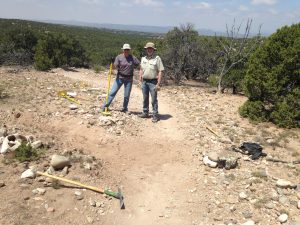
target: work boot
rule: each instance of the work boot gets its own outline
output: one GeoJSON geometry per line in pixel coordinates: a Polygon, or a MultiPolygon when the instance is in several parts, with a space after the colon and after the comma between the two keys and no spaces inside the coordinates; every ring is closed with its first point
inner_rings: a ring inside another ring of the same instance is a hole
{"type": "Polygon", "coordinates": [[[128,110],[123,108],[122,110],[121,108],[121,112],[126,113],[128,112],[128,110]]]}
{"type": "Polygon", "coordinates": [[[138,116],[141,118],[148,118],[150,116],[148,114],[143,112],[143,113],[138,116]]]}
{"type": "Polygon", "coordinates": [[[157,115],[153,115],[152,120],[153,123],[155,123],[159,121],[159,117],[157,115]]]}

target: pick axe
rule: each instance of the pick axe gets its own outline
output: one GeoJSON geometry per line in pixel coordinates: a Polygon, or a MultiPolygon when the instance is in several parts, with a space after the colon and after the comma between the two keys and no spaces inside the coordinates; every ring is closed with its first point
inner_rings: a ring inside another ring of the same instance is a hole
{"type": "Polygon", "coordinates": [[[87,185],[74,181],[64,178],[55,176],[50,174],[37,171],[35,173],[39,175],[40,175],[52,178],[53,179],[58,180],[72,184],[97,192],[113,197],[120,200],[120,207],[121,209],[125,209],[125,205],[123,200],[124,198],[120,189],[121,188],[118,188],[118,192],[115,192],[111,191],[108,189],[97,188],[97,187],[87,185]]]}

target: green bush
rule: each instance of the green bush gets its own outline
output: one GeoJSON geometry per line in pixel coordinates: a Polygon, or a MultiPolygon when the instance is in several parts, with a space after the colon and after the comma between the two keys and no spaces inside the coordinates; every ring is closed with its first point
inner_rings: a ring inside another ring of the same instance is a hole
{"type": "Polygon", "coordinates": [[[18,161],[22,162],[29,161],[33,161],[39,159],[39,155],[38,151],[32,148],[31,145],[28,145],[24,143],[22,143],[15,151],[15,157],[18,161]]]}
{"type": "Polygon", "coordinates": [[[47,70],[51,68],[64,66],[79,67],[86,66],[88,62],[88,59],[83,48],[76,39],[73,38],[64,34],[56,34],[48,33],[42,37],[38,42],[36,46],[36,51],[34,59],[35,61],[35,65],[36,69],[41,70],[47,70]]]}
{"type": "Polygon", "coordinates": [[[209,75],[208,80],[209,85],[213,87],[217,87],[218,85],[219,80],[219,76],[214,74],[210,74],[212,75],[209,75]]]}
{"type": "Polygon", "coordinates": [[[262,122],[267,121],[267,113],[264,106],[263,102],[259,101],[250,101],[248,100],[244,105],[240,107],[239,111],[241,116],[245,117],[249,117],[252,120],[258,122],[262,122]]]}
{"type": "Polygon", "coordinates": [[[251,57],[249,61],[249,68],[244,79],[245,93],[249,99],[241,108],[240,111],[241,115],[257,121],[271,121],[281,127],[300,127],[300,96],[299,92],[300,82],[300,23],[289,27],[285,26],[269,37],[262,47],[255,52],[251,57]]]}

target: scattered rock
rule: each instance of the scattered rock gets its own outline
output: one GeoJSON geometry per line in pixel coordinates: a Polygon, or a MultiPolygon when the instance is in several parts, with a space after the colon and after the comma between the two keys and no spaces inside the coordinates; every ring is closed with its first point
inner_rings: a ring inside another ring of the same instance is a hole
{"type": "Polygon", "coordinates": [[[282,214],[278,217],[278,221],[281,223],[285,223],[288,219],[288,215],[286,214],[282,214]]]}
{"type": "Polygon", "coordinates": [[[35,149],[41,148],[43,145],[42,141],[38,140],[39,141],[36,141],[32,143],[31,144],[32,148],[35,149]]]}
{"type": "Polygon", "coordinates": [[[77,200],[82,200],[84,197],[82,193],[83,192],[78,191],[74,191],[76,192],[74,193],[77,200]]]}
{"type": "Polygon", "coordinates": [[[240,225],[255,225],[255,222],[251,220],[248,220],[248,221],[240,225]]]}
{"type": "Polygon", "coordinates": [[[5,186],[5,185],[4,181],[0,181],[0,188],[5,186]]]}
{"type": "Polygon", "coordinates": [[[207,155],[210,160],[216,162],[220,161],[219,160],[219,154],[218,154],[215,152],[209,152],[207,155]]]}
{"type": "Polygon", "coordinates": [[[50,165],[56,170],[62,169],[66,166],[69,166],[71,164],[69,158],[64,156],[58,155],[53,155],[51,159],[50,165]]]}
{"type": "Polygon", "coordinates": [[[247,199],[248,197],[248,196],[245,192],[241,192],[240,194],[239,192],[239,198],[243,200],[243,199],[247,199]]]}
{"type": "Polygon", "coordinates": [[[22,173],[21,178],[35,178],[35,174],[33,170],[32,169],[28,169],[22,173]]]}
{"type": "Polygon", "coordinates": [[[279,179],[278,181],[277,179],[276,185],[281,188],[296,188],[296,185],[293,185],[290,181],[282,180],[284,179],[279,179]]]}
{"type": "Polygon", "coordinates": [[[204,164],[212,168],[216,168],[218,165],[218,163],[210,160],[208,157],[209,156],[204,156],[203,159],[204,164]]]}

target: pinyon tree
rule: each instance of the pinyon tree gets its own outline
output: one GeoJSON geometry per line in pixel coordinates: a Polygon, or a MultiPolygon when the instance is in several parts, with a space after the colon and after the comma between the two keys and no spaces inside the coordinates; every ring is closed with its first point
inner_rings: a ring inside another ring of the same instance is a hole
{"type": "Polygon", "coordinates": [[[244,81],[245,87],[245,92],[249,99],[240,109],[241,116],[248,117],[255,121],[270,121],[282,127],[300,127],[300,23],[297,24],[283,27],[268,38],[261,48],[258,49],[252,56],[249,61],[249,67],[244,81]]]}

